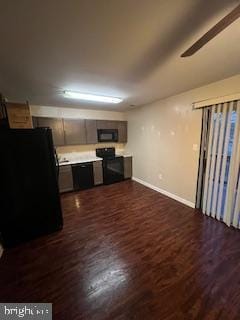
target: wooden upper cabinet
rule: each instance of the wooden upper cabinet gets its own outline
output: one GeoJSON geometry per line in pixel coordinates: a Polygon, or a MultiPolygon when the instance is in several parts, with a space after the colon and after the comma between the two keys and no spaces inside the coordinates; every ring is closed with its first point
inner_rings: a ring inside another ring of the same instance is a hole
{"type": "Polygon", "coordinates": [[[97,129],[118,129],[118,121],[106,120],[97,120],[97,129]]]}
{"type": "Polygon", "coordinates": [[[126,143],[127,141],[127,121],[119,121],[118,124],[118,141],[121,143],[126,143]]]}
{"type": "Polygon", "coordinates": [[[96,120],[86,119],[86,143],[89,144],[94,144],[98,143],[97,130],[97,122],[96,120]]]}
{"type": "Polygon", "coordinates": [[[6,102],[6,107],[9,125],[10,128],[32,128],[33,126],[32,122],[32,118],[30,114],[30,109],[28,103],[16,103],[8,102],[7,104],[6,102]]]}
{"type": "Polygon", "coordinates": [[[118,121],[114,121],[108,120],[107,123],[107,129],[118,129],[118,121]]]}
{"type": "Polygon", "coordinates": [[[86,126],[85,119],[65,119],[63,120],[64,124],[65,142],[66,145],[74,145],[85,144],[87,143],[86,136],[86,126]]]}
{"type": "Polygon", "coordinates": [[[34,125],[38,124],[37,125],[37,127],[48,127],[52,129],[53,141],[54,145],[57,146],[61,146],[65,144],[64,138],[63,121],[61,118],[52,118],[42,117],[38,117],[36,122],[36,119],[34,119],[34,125]]]}
{"type": "Polygon", "coordinates": [[[33,128],[37,128],[38,126],[38,117],[33,116],[32,118],[33,128]]]}
{"type": "Polygon", "coordinates": [[[33,127],[49,127],[52,129],[54,145],[56,146],[71,145],[98,144],[97,129],[118,129],[118,142],[123,143],[127,143],[127,121],[96,120],[88,119],[62,119],[58,118],[36,117],[33,116],[32,119],[33,127]]]}
{"type": "Polygon", "coordinates": [[[107,121],[105,120],[98,120],[96,121],[97,125],[97,129],[106,129],[107,127],[107,121]]]}

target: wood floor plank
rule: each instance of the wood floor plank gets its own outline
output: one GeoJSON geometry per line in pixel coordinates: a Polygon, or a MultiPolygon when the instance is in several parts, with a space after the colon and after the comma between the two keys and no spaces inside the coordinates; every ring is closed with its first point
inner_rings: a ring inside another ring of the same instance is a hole
{"type": "Polygon", "coordinates": [[[0,302],[53,302],[54,319],[108,320],[151,319],[157,320],[198,319],[239,319],[240,309],[240,233],[211,218],[204,216],[199,212],[132,181],[125,181],[113,185],[103,186],[75,193],[70,193],[62,195],[62,203],[65,224],[63,230],[57,233],[42,237],[6,251],[0,261],[0,302]]]}

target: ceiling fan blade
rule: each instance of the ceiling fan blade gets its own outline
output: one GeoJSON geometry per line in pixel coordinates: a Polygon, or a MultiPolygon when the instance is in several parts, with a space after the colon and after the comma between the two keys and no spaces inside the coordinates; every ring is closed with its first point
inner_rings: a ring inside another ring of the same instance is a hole
{"type": "Polygon", "coordinates": [[[188,49],[180,56],[182,57],[187,57],[192,55],[195,53],[222,31],[240,17],[240,5],[239,5],[234,9],[222,19],[206,33],[188,49]]]}

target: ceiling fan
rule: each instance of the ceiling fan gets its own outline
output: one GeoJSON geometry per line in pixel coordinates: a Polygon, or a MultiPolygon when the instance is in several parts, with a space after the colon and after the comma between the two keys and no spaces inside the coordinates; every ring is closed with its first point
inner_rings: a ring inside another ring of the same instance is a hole
{"type": "Polygon", "coordinates": [[[192,55],[202,48],[205,45],[231,24],[240,17],[240,5],[239,5],[234,9],[222,19],[215,25],[206,33],[199,39],[189,48],[180,56],[182,57],[188,57],[192,55]]]}

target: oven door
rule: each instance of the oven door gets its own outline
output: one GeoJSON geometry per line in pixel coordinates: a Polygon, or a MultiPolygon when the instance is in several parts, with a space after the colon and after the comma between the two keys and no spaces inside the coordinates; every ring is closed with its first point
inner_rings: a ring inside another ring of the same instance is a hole
{"type": "Polygon", "coordinates": [[[118,129],[99,129],[97,130],[98,136],[98,142],[118,142],[118,129]]]}
{"type": "Polygon", "coordinates": [[[105,159],[103,162],[103,168],[104,184],[109,184],[120,181],[124,180],[124,168],[123,157],[117,157],[115,158],[109,159],[105,159]]]}

